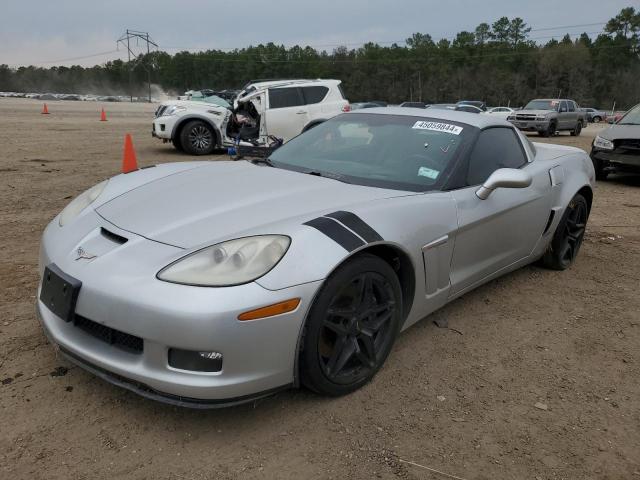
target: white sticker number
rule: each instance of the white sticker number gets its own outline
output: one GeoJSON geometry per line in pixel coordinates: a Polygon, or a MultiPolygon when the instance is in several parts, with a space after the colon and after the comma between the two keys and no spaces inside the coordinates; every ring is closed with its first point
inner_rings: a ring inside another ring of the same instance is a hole
{"type": "Polygon", "coordinates": [[[417,121],[412,128],[414,129],[418,129],[436,131],[444,132],[456,135],[459,135],[463,130],[463,128],[452,124],[442,123],[437,122],[417,121]]]}

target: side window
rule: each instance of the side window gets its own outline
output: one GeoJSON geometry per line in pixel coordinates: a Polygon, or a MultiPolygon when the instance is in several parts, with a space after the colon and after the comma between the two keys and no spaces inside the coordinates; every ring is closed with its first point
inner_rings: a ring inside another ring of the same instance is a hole
{"type": "Polygon", "coordinates": [[[566,112],[568,111],[567,102],[563,100],[560,104],[559,112],[566,112]]]}
{"type": "Polygon", "coordinates": [[[311,86],[309,87],[303,87],[301,88],[305,100],[305,104],[316,104],[322,102],[326,96],[329,90],[326,86],[311,86]]]}
{"type": "Polygon", "coordinates": [[[269,89],[269,105],[271,109],[283,108],[299,106],[305,104],[299,90],[296,86],[292,88],[279,88],[269,89]]]}
{"type": "Polygon", "coordinates": [[[521,144],[513,130],[509,128],[498,128],[490,128],[481,132],[479,137],[474,146],[469,158],[468,168],[466,182],[468,186],[482,184],[494,171],[500,168],[519,168],[526,164],[527,160],[521,144]]]}
{"type": "Polygon", "coordinates": [[[571,112],[575,112],[576,110],[576,106],[574,102],[573,101],[569,101],[568,104],[568,111],[571,112]]]}

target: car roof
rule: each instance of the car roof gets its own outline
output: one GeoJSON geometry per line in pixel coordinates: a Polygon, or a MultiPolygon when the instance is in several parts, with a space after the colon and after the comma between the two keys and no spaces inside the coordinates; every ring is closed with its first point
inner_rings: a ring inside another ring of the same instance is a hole
{"type": "Polygon", "coordinates": [[[367,109],[366,112],[359,110],[344,115],[358,114],[363,115],[373,114],[386,115],[410,116],[422,118],[431,118],[439,120],[459,122],[482,129],[493,126],[506,126],[512,128],[514,127],[510,122],[488,115],[451,110],[411,108],[403,107],[384,107],[382,108],[375,108],[367,109]]]}
{"type": "Polygon", "coordinates": [[[331,79],[283,79],[281,80],[263,81],[249,84],[245,90],[252,87],[256,89],[261,89],[273,87],[278,87],[291,85],[310,84],[337,83],[341,83],[341,80],[331,79]]]}

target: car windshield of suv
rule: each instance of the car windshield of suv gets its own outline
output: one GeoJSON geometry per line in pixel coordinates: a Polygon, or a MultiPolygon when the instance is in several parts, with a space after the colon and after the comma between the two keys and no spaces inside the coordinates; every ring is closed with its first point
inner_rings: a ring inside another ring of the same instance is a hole
{"type": "Polygon", "coordinates": [[[618,121],[618,125],[640,125],[640,105],[635,107],[628,112],[618,121]]]}
{"type": "Polygon", "coordinates": [[[559,101],[555,100],[533,100],[527,104],[522,110],[557,110],[558,104],[559,106],[559,101]]]}
{"type": "Polygon", "coordinates": [[[462,145],[472,137],[476,128],[466,124],[441,119],[412,116],[358,113],[337,116],[317,126],[292,140],[274,152],[270,158],[274,166],[330,178],[348,183],[416,192],[441,189],[457,160],[462,145]]]}

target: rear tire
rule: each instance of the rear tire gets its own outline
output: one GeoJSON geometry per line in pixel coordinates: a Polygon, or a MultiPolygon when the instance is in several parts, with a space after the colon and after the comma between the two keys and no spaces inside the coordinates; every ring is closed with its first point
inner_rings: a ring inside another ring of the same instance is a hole
{"type": "Polygon", "coordinates": [[[180,132],[179,139],[182,147],[186,153],[193,155],[204,155],[211,154],[216,147],[217,139],[216,135],[212,127],[204,121],[198,120],[194,120],[186,123],[180,132]]]}
{"type": "Polygon", "coordinates": [[[592,123],[598,123],[603,119],[599,116],[594,116],[592,119],[592,123]]]}
{"type": "Polygon", "coordinates": [[[300,373],[302,383],[308,388],[323,395],[338,396],[352,392],[370,381],[381,367],[389,354],[401,325],[402,315],[402,295],[399,281],[394,271],[387,262],[373,255],[363,254],[355,257],[339,267],[327,280],[321,289],[312,306],[303,332],[302,349],[300,353],[300,373]]]}
{"type": "Polygon", "coordinates": [[[545,267],[555,270],[564,270],[573,264],[577,256],[583,240],[589,213],[588,204],[585,198],[581,194],[576,194],[569,203],[557,227],[552,240],[542,258],[542,262],[545,267]]]}
{"type": "Polygon", "coordinates": [[[582,126],[582,122],[579,121],[573,131],[571,131],[571,135],[574,136],[578,136],[581,134],[582,126]]]}

